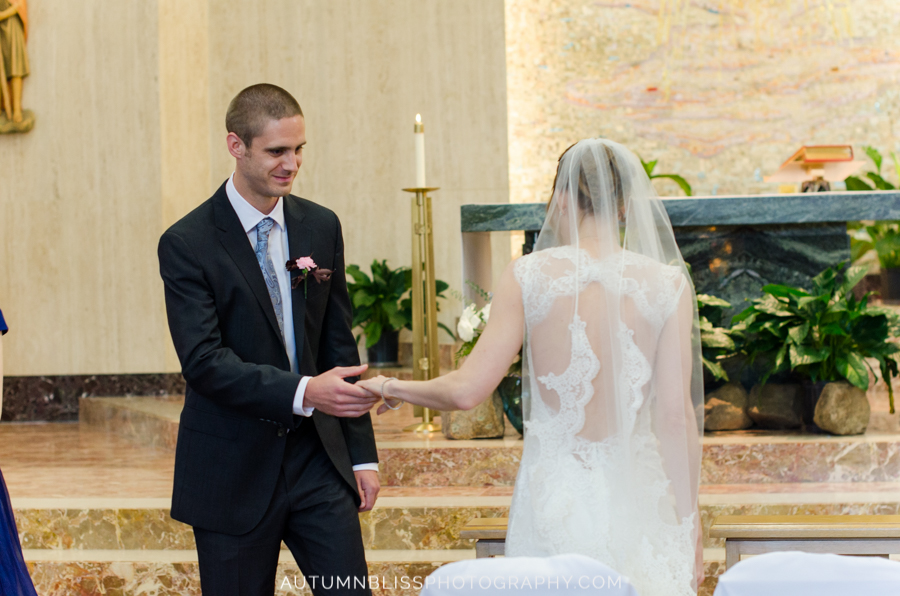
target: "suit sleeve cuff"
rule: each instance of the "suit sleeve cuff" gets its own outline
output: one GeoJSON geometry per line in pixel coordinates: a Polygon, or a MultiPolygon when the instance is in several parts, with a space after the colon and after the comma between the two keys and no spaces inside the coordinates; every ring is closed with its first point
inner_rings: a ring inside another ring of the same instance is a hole
{"type": "Polygon", "coordinates": [[[360,471],[367,470],[378,472],[379,470],[379,463],[365,463],[363,464],[352,465],[352,468],[354,472],[360,471]]]}
{"type": "Polygon", "coordinates": [[[307,376],[303,376],[300,381],[294,396],[293,408],[293,413],[300,416],[308,417],[312,416],[314,409],[313,407],[304,407],[303,403],[306,389],[311,377],[307,376]]]}

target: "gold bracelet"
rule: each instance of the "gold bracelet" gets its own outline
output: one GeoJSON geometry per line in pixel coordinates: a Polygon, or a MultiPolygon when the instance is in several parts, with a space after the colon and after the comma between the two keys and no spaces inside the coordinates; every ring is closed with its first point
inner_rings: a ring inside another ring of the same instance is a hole
{"type": "Polygon", "coordinates": [[[384,392],[384,388],[387,382],[393,380],[395,381],[398,380],[396,377],[391,377],[384,380],[381,387],[381,396],[384,403],[390,410],[397,410],[401,408],[404,400],[399,400],[399,404],[395,407],[391,406],[387,401],[384,392]]]}

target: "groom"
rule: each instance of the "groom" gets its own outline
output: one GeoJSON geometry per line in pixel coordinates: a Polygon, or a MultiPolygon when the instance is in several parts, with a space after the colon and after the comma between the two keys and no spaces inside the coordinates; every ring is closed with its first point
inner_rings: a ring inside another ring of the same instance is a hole
{"type": "Polygon", "coordinates": [[[339,220],[331,210],[289,194],[302,160],[306,124],[299,104],[287,91],[264,83],[243,89],[232,101],[226,114],[227,148],[235,160],[235,172],[212,197],[164,232],[158,250],[170,330],[187,385],[177,444],[171,517],[194,527],[203,595],[273,595],[281,541],[286,542],[314,594],[370,594],[365,582],[367,570],[357,512],[371,510],[379,490],[374,435],[368,411],[377,399],[351,382],[364,371],[351,330],[351,306],[346,285],[342,234],[339,220]],[[302,281],[284,263],[310,256],[319,269],[302,281]]]}

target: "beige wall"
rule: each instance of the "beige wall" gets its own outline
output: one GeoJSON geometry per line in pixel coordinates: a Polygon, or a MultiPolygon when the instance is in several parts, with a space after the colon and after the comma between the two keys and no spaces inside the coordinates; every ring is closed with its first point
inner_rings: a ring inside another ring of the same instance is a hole
{"type": "Polygon", "coordinates": [[[33,110],[38,120],[32,133],[0,137],[0,161],[4,169],[0,186],[0,306],[12,330],[5,341],[5,375],[80,373],[145,372],[164,369],[165,333],[161,289],[156,271],[155,246],[160,230],[160,131],[158,70],[157,15],[155,2],[132,0],[116,2],[47,0],[31,3],[29,47],[32,75],[25,80],[24,106],[33,110]]]}
{"type": "MultiPolygon", "coordinates": [[[[449,2],[342,0],[331,1],[263,0],[250,3],[231,0],[124,0],[116,2],[45,0],[32,6],[30,52],[33,75],[26,80],[25,104],[37,113],[37,126],[29,135],[0,137],[0,161],[9,167],[0,187],[1,245],[0,305],[14,331],[6,337],[6,375],[167,372],[179,370],[168,340],[155,252],[160,231],[207,197],[232,170],[224,145],[224,111],[230,98],[245,85],[265,81],[284,86],[297,96],[306,114],[309,144],[295,192],[336,210],[344,223],[348,262],[364,264],[386,257],[394,266],[409,263],[409,198],[398,189],[413,184],[412,119],[420,111],[426,121],[428,184],[442,187],[434,196],[437,275],[461,289],[459,204],[508,201],[504,8],[502,0],[456,0],[449,2]]],[[[508,260],[508,243],[496,242],[496,271],[508,260]]],[[[451,303],[442,315],[448,323],[460,307],[451,303]]]]}

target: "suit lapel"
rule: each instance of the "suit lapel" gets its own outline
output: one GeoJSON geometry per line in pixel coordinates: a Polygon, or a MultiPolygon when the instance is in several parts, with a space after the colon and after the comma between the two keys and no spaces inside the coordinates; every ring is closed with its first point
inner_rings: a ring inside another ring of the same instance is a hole
{"type": "MultiPolygon", "coordinates": [[[[286,195],[284,202],[285,221],[288,235],[289,259],[295,259],[311,255],[311,236],[310,231],[304,220],[304,214],[298,202],[290,195],[286,195]]],[[[306,299],[304,291],[304,284],[301,282],[296,289],[291,290],[292,311],[297,361],[299,367],[303,362],[303,349],[305,337],[305,327],[306,299]]]]}
{"type": "Polygon", "coordinates": [[[215,195],[214,205],[215,217],[219,240],[248,284],[259,303],[277,337],[281,336],[274,309],[256,256],[237,215],[229,203],[224,184],[215,195]]]}

